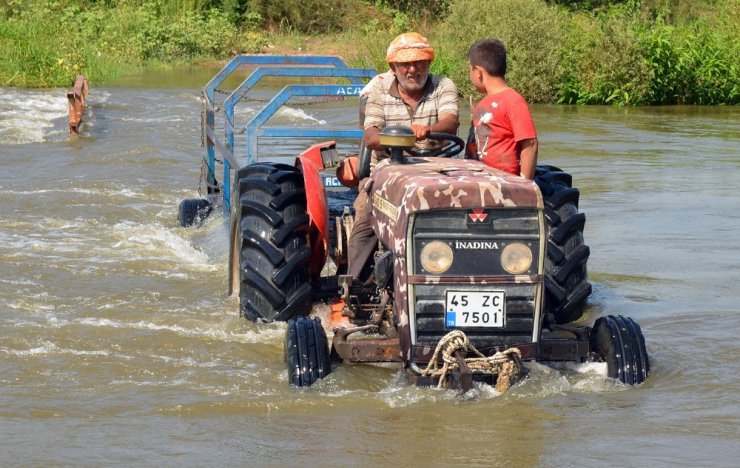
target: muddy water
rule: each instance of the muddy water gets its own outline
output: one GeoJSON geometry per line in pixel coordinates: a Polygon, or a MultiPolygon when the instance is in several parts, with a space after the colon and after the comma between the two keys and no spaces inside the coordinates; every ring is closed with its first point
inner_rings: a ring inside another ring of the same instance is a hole
{"type": "MultiPolygon", "coordinates": [[[[198,90],[212,71],[140,76],[114,87],[93,87],[81,137],[67,136],[64,90],[0,90],[0,459],[0,465],[394,465],[403,460],[410,465],[706,465],[735,466],[740,456],[740,295],[737,284],[740,279],[740,109],[690,107],[625,109],[533,106],[541,141],[541,162],[569,169],[582,193],[581,209],[587,214],[586,242],[591,246],[590,275],[595,288],[585,322],[605,314],[629,314],[642,325],[653,361],[653,373],[644,385],[633,390],[603,379],[599,365],[554,370],[534,363],[529,380],[501,397],[482,387],[463,397],[452,392],[407,387],[395,366],[343,366],[311,389],[289,389],[282,357],[283,325],[254,325],[238,318],[236,299],[226,296],[227,228],[218,216],[199,229],[179,228],[176,211],[178,200],[196,196],[201,158],[198,90]]],[[[289,125],[320,125],[353,122],[357,109],[350,105],[293,107],[280,117],[289,125]]]]}

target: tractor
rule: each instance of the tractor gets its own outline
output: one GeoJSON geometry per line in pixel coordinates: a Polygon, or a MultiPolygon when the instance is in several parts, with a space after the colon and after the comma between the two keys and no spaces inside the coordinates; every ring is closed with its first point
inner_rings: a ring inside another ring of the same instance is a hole
{"type": "Polygon", "coordinates": [[[180,224],[187,227],[220,210],[230,223],[229,294],[239,295],[240,315],[254,322],[287,321],[283,351],[291,386],[312,386],[340,363],[399,362],[410,384],[470,390],[476,382],[486,382],[502,392],[526,376],[526,361],[606,362],[608,376],[631,386],[644,382],[651,368],[641,327],[629,317],[614,315],[598,318],[592,327],[573,323],[581,318],[590,292],[586,266],[590,252],[583,239],[585,215],[578,212],[579,194],[570,175],[554,166],[538,166],[534,181],[504,173],[475,160],[459,157],[466,143],[456,135],[433,133],[429,137],[442,141],[441,147],[431,152],[415,151],[413,131],[404,127],[387,127],[381,131],[381,143],[392,155],[371,169],[369,153],[361,144],[356,154],[340,155],[337,140],[315,143],[291,160],[276,161],[257,156],[261,137],[361,139],[361,130],[285,129],[263,127],[272,115],[292,96],[338,96],[345,100],[356,97],[373,70],[347,68],[340,59],[325,57],[239,56],[204,88],[204,130],[207,197],[180,202],[180,224]],[[359,282],[346,274],[347,242],[353,228],[353,202],[359,189],[338,184],[335,170],[344,165],[357,168],[360,189],[369,193],[378,245],[359,282]],[[238,162],[233,137],[237,129],[232,106],[263,76],[315,76],[352,81],[350,85],[288,85],[248,122],[246,128],[246,165],[238,162]],[[225,76],[241,64],[280,66],[258,68],[219,105],[213,92],[225,76]],[[310,313],[318,301],[329,305],[328,324],[310,313]],[[223,156],[224,174],[220,184],[215,177],[215,149],[223,156]],[[223,112],[224,137],[214,131],[217,112],[223,112]]]}

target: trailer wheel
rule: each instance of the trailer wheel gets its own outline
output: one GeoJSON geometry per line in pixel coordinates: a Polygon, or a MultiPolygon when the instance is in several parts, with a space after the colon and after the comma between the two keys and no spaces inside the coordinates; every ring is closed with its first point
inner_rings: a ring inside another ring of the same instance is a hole
{"type": "Polygon", "coordinates": [[[312,289],[310,284],[309,263],[311,252],[308,237],[308,217],[306,213],[306,197],[302,174],[292,166],[274,163],[258,163],[240,169],[237,174],[237,182],[234,188],[237,202],[232,213],[232,230],[230,284],[232,292],[238,292],[240,299],[240,314],[253,322],[286,321],[295,317],[308,314],[311,309],[312,289]]]}
{"type": "Polygon", "coordinates": [[[319,318],[312,319],[305,317],[300,317],[296,320],[289,320],[285,335],[284,350],[284,358],[288,368],[288,378],[290,385],[299,387],[308,386],[330,374],[331,370],[331,362],[329,356],[328,340],[319,318]]]}
{"type": "Polygon", "coordinates": [[[541,190],[545,203],[545,215],[548,226],[548,242],[544,268],[546,297],[545,302],[547,313],[553,315],[556,323],[567,323],[579,319],[583,314],[586,299],[592,293],[592,286],[587,280],[587,261],[590,255],[590,248],[584,244],[583,231],[586,219],[585,214],[578,212],[579,190],[572,187],[572,176],[553,166],[537,166],[535,180],[541,190]]]}
{"type": "Polygon", "coordinates": [[[178,219],[181,227],[188,227],[194,224],[202,222],[210,213],[212,210],[212,206],[206,199],[185,199],[180,202],[179,208],[178,219]]]}
{"type": "Polygon", "coordinates": [[[640,326],[629,317],[609,315],[598,319],[591,332],[591,348],[603,362],[607,362],[608,376],[629,385],[637,385],[645,381],[650,371],[650,365],[644,338],[640,326]]]}

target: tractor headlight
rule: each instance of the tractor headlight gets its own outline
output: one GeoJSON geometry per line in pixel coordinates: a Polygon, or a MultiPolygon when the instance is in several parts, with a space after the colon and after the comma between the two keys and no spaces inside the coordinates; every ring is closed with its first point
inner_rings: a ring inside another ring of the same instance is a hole
{"type": "Polygon", "coordinates": [[[529,270],[532,263],[533,257],[532,250],[526,245],[518,242],[509,244],[503,249],[501,256],[501,263],[504,270],[511,274],[522,274],[529,270]]]}
{"type": "Polygon", "coordinates": [[[421,251],[420,260],[423,268],[427,271],[434,274],[442,274],[450,268],[453,260],[453,252],[449,245],[440,241],[432,241],[424,246],[421,251]]]}

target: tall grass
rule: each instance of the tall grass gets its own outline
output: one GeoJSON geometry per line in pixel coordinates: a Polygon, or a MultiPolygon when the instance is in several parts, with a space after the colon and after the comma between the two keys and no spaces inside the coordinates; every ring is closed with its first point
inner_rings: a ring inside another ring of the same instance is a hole
{"type": "Polygon", "coordinates": [[[669,9],[645,10],[634,2],[615,7],[595,16],[580,12],[571,16],[566,52],[569,66],[558,100],[563,103],[594,104],[612,103],[621,105],[644,104],[738,104],[738,63],[737,54],[740,46],[737,22],[732,19],[740,17],[739,2],[735,0],[719,0],[699,13],[692,10],[692,20],[677,18],[669,9]]]}
{"type": "Polygon", "coordinates": [[[469,81],[466,50],[475,39],[498,36],[507,45],[509,62],[507,81],[532,102],[632,105],[653,104],[739,104],[740,0],[436,0],[427,3],[429,15],[419,8],[422,2],[401,0],[0,0],[0,86],[69,86],[77,73],[85,73],[94,82],[103,82],[147,64],[226,58],[238,53],[255,53],[267,50],[287,52],[343,55],[351,65],[386,70],[385,49],[394,35],[414,29],[429,37],[437,53],[431,72],[451,77],[464,95],[477,95],[469,81]],[[276,48],[268,49],[268,39],[276,48]]]}
{"type": "MultiPolygon", "coordinates": [[[[573,9],[540,0],[491,0],[484,5],[474,0],[458,0],[452,5],[448,16],[434,38],[443,50],[442,59],[450,63],[435,63],[433,70],[446,71],[466,95],[475,93],[468,79],[465,50],[478,37],[496,37],[502,39],[507,46],[509,63],[508,82],[532,102],[632,105],[655,104],[738,104],[740,80],[738,67],[740,0],[718,0],[704,3],[705,8],[695,8],[680,0],[676,0],[691,16],[687,18],[679,16],[665,2],[629,0],[623,3],[593,2],[598,8],[591,10],[580,8],[573,9]]],[[[559,2],[569,5],[588,2],[559,2]]]]}
{"type": "Polygon", "coordinates": [[[564,49],[567,65],[565,77],[560,87],[558,102],[582,104],[616,104],[623,105],[648,103],[650,91],[650,69],[644,58],[633,18],[634,13],[625,8],[617,8],[593,18],[586,14],[576,14],[568,18],[569,22],[568,34],[564,49]]]}
{"type": "Polygon", "coordinates": [[[108,8],[104,2],[97,3],[45,0],[35,0],[23,4],[12,2],[0,17],[0,86],[48,87],[70,85],[78,73],[85,73],[92,82],[104,82],[131,71],[146,63],[187,61],[202,58],[211,60],[225,58],[237,53],[258,53],[266,44],[264,35],[258,31],[241,30],[231,22],[223,11],[216,9],[198,10],[186,2],[168,2],[154,1],[130,2],[122,1],[108,8]]]}
{"type": "Polygon", "coordinates": [[[558,96],[558,86],[565,72],[565,63],[562,45],[566,35],[565,9],[549,5],[541,0],[490,0],[483,4],[476,0],[457,0],[450,8],[449,14],[433,38],[441,51],[440,60],[452,62],[447,64],[440,63],[434,64],[433,71],[446,70],[464,94],[474,94],[475,90],[468,80],[467,49],[477,38],[497,37],[507,45],[508,68],[507,77],[509,82],[533,102],[552,102],[558,96]]]}
{"type": "Polygon", "coordinates": [[[661,18],[641,30],[640,41],[652,74],[650,103],[659,104],[681,104],[685,103],[708,104],[738,104],[740,100],[740,70],[738,56],[740,49],[740,26],[730,18],[740,18],[740,2],[727,1],[719,4],[699,20],[689,23],[670,24],[661,18]]]}

